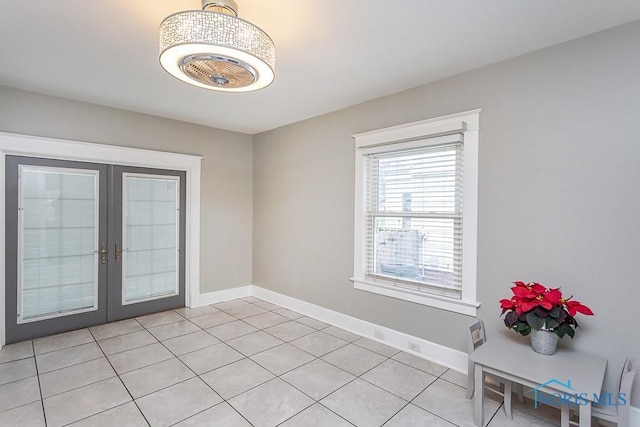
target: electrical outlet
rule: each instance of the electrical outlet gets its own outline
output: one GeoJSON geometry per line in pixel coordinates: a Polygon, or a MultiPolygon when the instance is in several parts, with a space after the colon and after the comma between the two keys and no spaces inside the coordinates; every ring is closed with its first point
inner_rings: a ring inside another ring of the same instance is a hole
{"type": "Polygon", "coordinates": [[[408,343],[408,348],[413,351],[420,353],[421,352],[421,348],[419,344],[411,342],[408,343]]]}
{"type": "Polygon", "coordinates": [[[376,329],[374,329],[374,337],[378,339],[383,340],[385,339],[384,333],[380,330],[376,329]]]}

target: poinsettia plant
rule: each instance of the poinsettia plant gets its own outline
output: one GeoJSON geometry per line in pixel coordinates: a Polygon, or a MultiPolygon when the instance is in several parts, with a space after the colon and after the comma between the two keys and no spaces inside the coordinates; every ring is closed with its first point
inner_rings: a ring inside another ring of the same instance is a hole
{"type": "Polygon", "coordinates": [[[528,335],[533,329],[538,330],[552,331],[561,338],[566,334],[573,338],[575,334],[575,328],[579,326],[574,317],[577,313],[588,315],[593,315],[592,310],[578,301],[572,300],[573,296],[565,299],[559,288],[548,288],[538,282],[528,283],[516,281],[511,289],[513,293],[513,298],[500,300],[505,325],[524,336],[528,335]]]}

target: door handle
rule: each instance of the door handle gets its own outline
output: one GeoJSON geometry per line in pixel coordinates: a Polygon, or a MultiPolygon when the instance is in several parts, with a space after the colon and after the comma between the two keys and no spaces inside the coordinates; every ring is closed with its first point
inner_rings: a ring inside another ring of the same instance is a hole
{"type": "Polygon", "coordinates": [[[98,251],[97,251],[100,255],[100,263],[102,264],[106,264],[107,254],[106,244],[101,244],[101,249],[98,251]]]}
{"type": "Polygon", "coordinates": [[[117,242],[115,245],[115,262],[118,263],[119,263],[121,259],[122,249],[121,249],[119,244],[117,242]]]}

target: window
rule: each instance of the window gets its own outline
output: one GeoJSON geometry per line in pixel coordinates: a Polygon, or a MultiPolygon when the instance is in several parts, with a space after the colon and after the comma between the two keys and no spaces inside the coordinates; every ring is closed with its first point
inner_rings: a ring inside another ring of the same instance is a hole
{"type": "Polygon", "coordinates": [[[356,198],[354,277],[354,288],[475,316],[478,305],[475,301],[477,205],[477,155],[479,110],[356,135],[356,198]]]}

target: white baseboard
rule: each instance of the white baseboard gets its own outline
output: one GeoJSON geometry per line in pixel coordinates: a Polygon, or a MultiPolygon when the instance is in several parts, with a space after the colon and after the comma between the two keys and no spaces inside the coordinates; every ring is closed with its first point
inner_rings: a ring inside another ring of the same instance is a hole
{"type": "Polygon", "coordinates": [[[453,349],[385,327],[381,326],[310,303],[278,293],[254,285],[251,288],[253,296],[338,327],[396,348],[416,355],[460,372],[467,373],[467,354],[463,352],[453,349]],[[419,352],[409,347],[410,343],[418,347],[419,352]]]}
{"type": "Polygon", "coordinates": [[[252,285],[246,286],[211,292],[200,294],[196,301],[192,302],[192,308],[213,304],[234,299],[248,297],[252,295],[252,285]]]}
{"type": "MultiPolygon", "coordinates": [[[[467,370],[467,354],[438,344],[363,320],[350,316],[310,303],[253,285],[200,294],[196,306],[202,306],[239,298],[253,296],[346,330],[418,356],[466,374],[467,370]],[[414,351],[409,347],[409,343],[416,344],[420,347],[420,352],[414,351]],[[384,338],[380,339],[375,335],[381,333],[384,338]]],[[[630,427],[640,427],[640,408],[630,406],[630,427]]]]}

